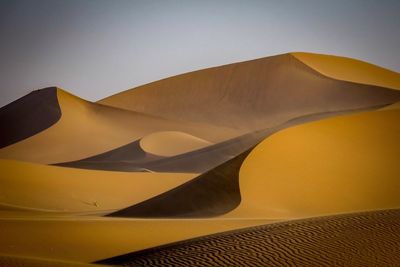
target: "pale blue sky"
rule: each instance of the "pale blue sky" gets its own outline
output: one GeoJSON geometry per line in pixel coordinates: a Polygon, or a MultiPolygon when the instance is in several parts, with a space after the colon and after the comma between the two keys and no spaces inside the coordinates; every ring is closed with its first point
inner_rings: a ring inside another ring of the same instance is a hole
{"type": "Polygon", "coordinates": [[[198,69],[293,51],[307,51],[341,55],[359,58],[400,72],[400,0],[284,0],[266,1],[236,0],[194,1],[162,0],[158,1],[92,0],[0,0],[0,97],[0,107],[35,89],[55,85],[59,86],[86,99],[94,101],[123,90],[166,77],[198,69]]]}

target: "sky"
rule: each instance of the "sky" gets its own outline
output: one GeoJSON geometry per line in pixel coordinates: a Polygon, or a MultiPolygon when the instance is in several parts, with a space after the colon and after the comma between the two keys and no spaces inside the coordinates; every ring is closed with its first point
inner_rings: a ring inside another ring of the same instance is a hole
{"type": "Polygon", "coordinates": [[[212,1],[204,0],[142,0],[0,0],[0,107],[36,89],[51,86],[57,86],[90,101],[95,101],[124,90],[167,77],[199,69],[295,51],[304,51],[347,56],[370,62],[400,72],[400,0],[392,0],[216,0],[212,1]]]}

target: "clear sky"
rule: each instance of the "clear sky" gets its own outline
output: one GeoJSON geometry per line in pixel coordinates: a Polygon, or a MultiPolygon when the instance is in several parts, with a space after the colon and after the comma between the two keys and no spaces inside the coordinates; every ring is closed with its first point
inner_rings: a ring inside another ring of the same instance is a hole
{"type": "Polygon", "coordinates": [[[353,57],[383,66],[400,72],[400,0],[270,0],[260,1],[244,0],[240,1],[230,0],[199,1],[183,0],[145,0],[141,1],[109,0],[0,0],[0,107],[35,89],[55,85],[63,88],[86,99],[94,101],[121,91],[162,78],[198,69],[294,51],[309,51],[353,57]]]}

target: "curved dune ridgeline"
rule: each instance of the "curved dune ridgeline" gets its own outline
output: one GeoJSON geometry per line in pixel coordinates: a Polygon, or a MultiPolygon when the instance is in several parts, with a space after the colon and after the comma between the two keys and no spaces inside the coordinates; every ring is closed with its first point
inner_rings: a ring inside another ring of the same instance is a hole
{"type": "Polygon", "coordinates": [[[22,209],[35,209],[47,211],[59,211],[63,212],[80,211],[108,211],[123,208],[134,203],[138,203],[176,187],[194,178],[197,174],[151,173],[130,173],[83,170],[43,165],[7,160],[0,160],[0,186],[1,190],[0,199],[0,204],[4,204],[22,209]]]}
{"type": "Polygon", "coordinates": [[[219,166],[214,169],[203,174],[190,181],[164,193],[145,201],[107,215],[107,216],[118,217],[155,218],[177,218],[182,217],[187,218],[210,217],[226,213],[235,208],[240,202],[240,192],[238,180],[239,168],[241,164],[249,152],[244,152],[238,156],[219,166]]]}
{"type": "Polygon", "coordinates": [[[81,99],[68,93],[61,89],[57,89],[57,95],[62,114],[60,120],[49,128],[37,134],[12,145],[0,149],[0,158],[6,158],[48,164],[72,161],[93,156],[116,148],[138,139],[145,135],[158,131],[174,129],[192,134],[201,138],[216,142],[231,138],[241,133],[231,129],[205,125],[188,123],[184,124],[147,115],[109,107],[89,102],[81,99]]]}
{"type": "Polygon", "coordinates": [[[316,113],[298,117],[290,120],[281,125],[266,129],[245,134],[225,141],[210,145],[206,147],[181,154],[175,156],[167,157],[156,156],[145,152],[140,146],[140,139],[136,141],[98,155],[76,161],[55,164],[55,165],[69,167],[87,169],[106,170],[130,172],[142,171],[147,172],[203,173],[212,169],[247,150],[263,140],[267,136],[276,131],[294,125],[324,118],[369,110],[375,110],[383,106],[377,106],[375,107],[366,108],[355,110],[345,110],[333,112],[316,113]]]}
{"type": "Polygon", "coordinates": [[[234,218],[241,217],[291,218],[367,210],[391,208],[400,207],[400,167],[399,163],[400,139],[400,109],[366,112],[336,117],[297,126],[281,131],[267,138],[253,150],[244,162],[240,170],[239,179],[242,201],[238,208],[225,216],[234,218]]]}
{"type": "Polygon", "coordinates": [[[57,122],[61,118],[61,113],[57,98],[57,89],[54,87],[34,91],[23,97],[5,106],[0,108],[0,148],[13,144],[40,132],[48,128],[57,122]]]}
{"type": "Polygon", "coordinates": [[[322,75],[290,54],[275,56],[201,70],[172,77],[141,86],[103,99],[99,103],[186,122],[198,122],[241,129],[248,131],[263,129],[278,125],[293,118],[309,114],[362,108],[393,103],[400,100],[400,92],[380,87],[335,80],[322,75]]]}
{"type": "Polygon", "coordinates": [[[350,58],[329,55],[310,53],[296,52],[291,54],[304,63],[318,72],[326,76],[334,79],[364,84],[374,85],[389,88],[400,90],[400,74],[396,72],[362,61],[350,58]]]}
{"type": "Polygon", "coordinates": [[[254,266],[399,266],[400,259],[400,210],[384,210],[369,212],[348,214],[314,218],[284,222],[249,228],[197,238],[119,256],[99,261],[102,264],[113,264],[127,266],[254,266]]]}

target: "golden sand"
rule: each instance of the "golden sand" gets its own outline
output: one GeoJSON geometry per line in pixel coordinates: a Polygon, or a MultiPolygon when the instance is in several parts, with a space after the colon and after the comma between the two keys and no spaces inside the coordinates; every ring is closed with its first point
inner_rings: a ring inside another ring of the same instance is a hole
{"type": "Polygon", "coordinates": [[[337,117],[305,124],[287,129],[277,133],[266,139],[251,152],[242,165],[240,172],[240,187],[242,198],[242,202],[238,208],[225,216],[232,217],[246,217],[289,218],[359,211],[400,207],[400,166],[399,161],[400,141],[400,110],[390,110],[369,112],[337,117]]]}
{"type": "Polygon", "coordinates": [[[120,209],[142,201],[169,190],[186,182],[197,176],[196,174],[174,173],[156,173],[132,172],[128,173],[107,171],[85,170],[28,163],[9,160],[0,160],[0,186],[1,190],[0,199],[0,207],[9,210],[33,209],[57,211],[106,211],[120,209]]]}
{"type": "Polygon", "coordinates": [[[204,235],[269,223],[269,220],[226,220],[220,219],[176,220],[144,220],[109,218],[90,218],[78,217],[54,219],[34,219],[30,218],[6,219],[0,219],[0,243],[1,253],[12,255],[84,262],[90,262],[127,253],[204,235]]]}
{"type": "Polygon", "coordinates": [[[0,266],[9,267],[100,267],[105,265],[102,265],[76,262],[62,261],[52,260],[40,258],[32,258],[16,256],[2,255],[0,253],[0,266]]]}
{"type": "Polygon", "coordinates": [[[228,139],[237,135],[236,131],[229,129],[189,123],[184,124],[129,111],[104,106],[86,101],[70,94],[58,88],[57,93],[62,113],[61,119],[49,128],[31,137],[4,148],[0,149],[0,158],[13,159],[48,164],[72,161],[84,158],[108,151],[131,142],[153,132],[170,129],[174,129],[183,131],[205,139],[217,142],[228,139]]]}
{"type": "Polygon", "coordinates": [[[335,79],[359,83],[380,86],[400,90],[400,73],[395,72],[366,62],[350,58],[328,55],[300,52],[290,53],[311,68],[324,75],[335,79]]]}
{"type": "Polygon", "coordinates": [[[186,133],[175,131],[164,131],[162,132],[156,132],[151,134],[144,137],[140,140],[140,145],[142,149],[148,153],[155,155],[168,157],[177,155],[192,151],[206,147],[213,144],[208,141],[186,133]]]}

